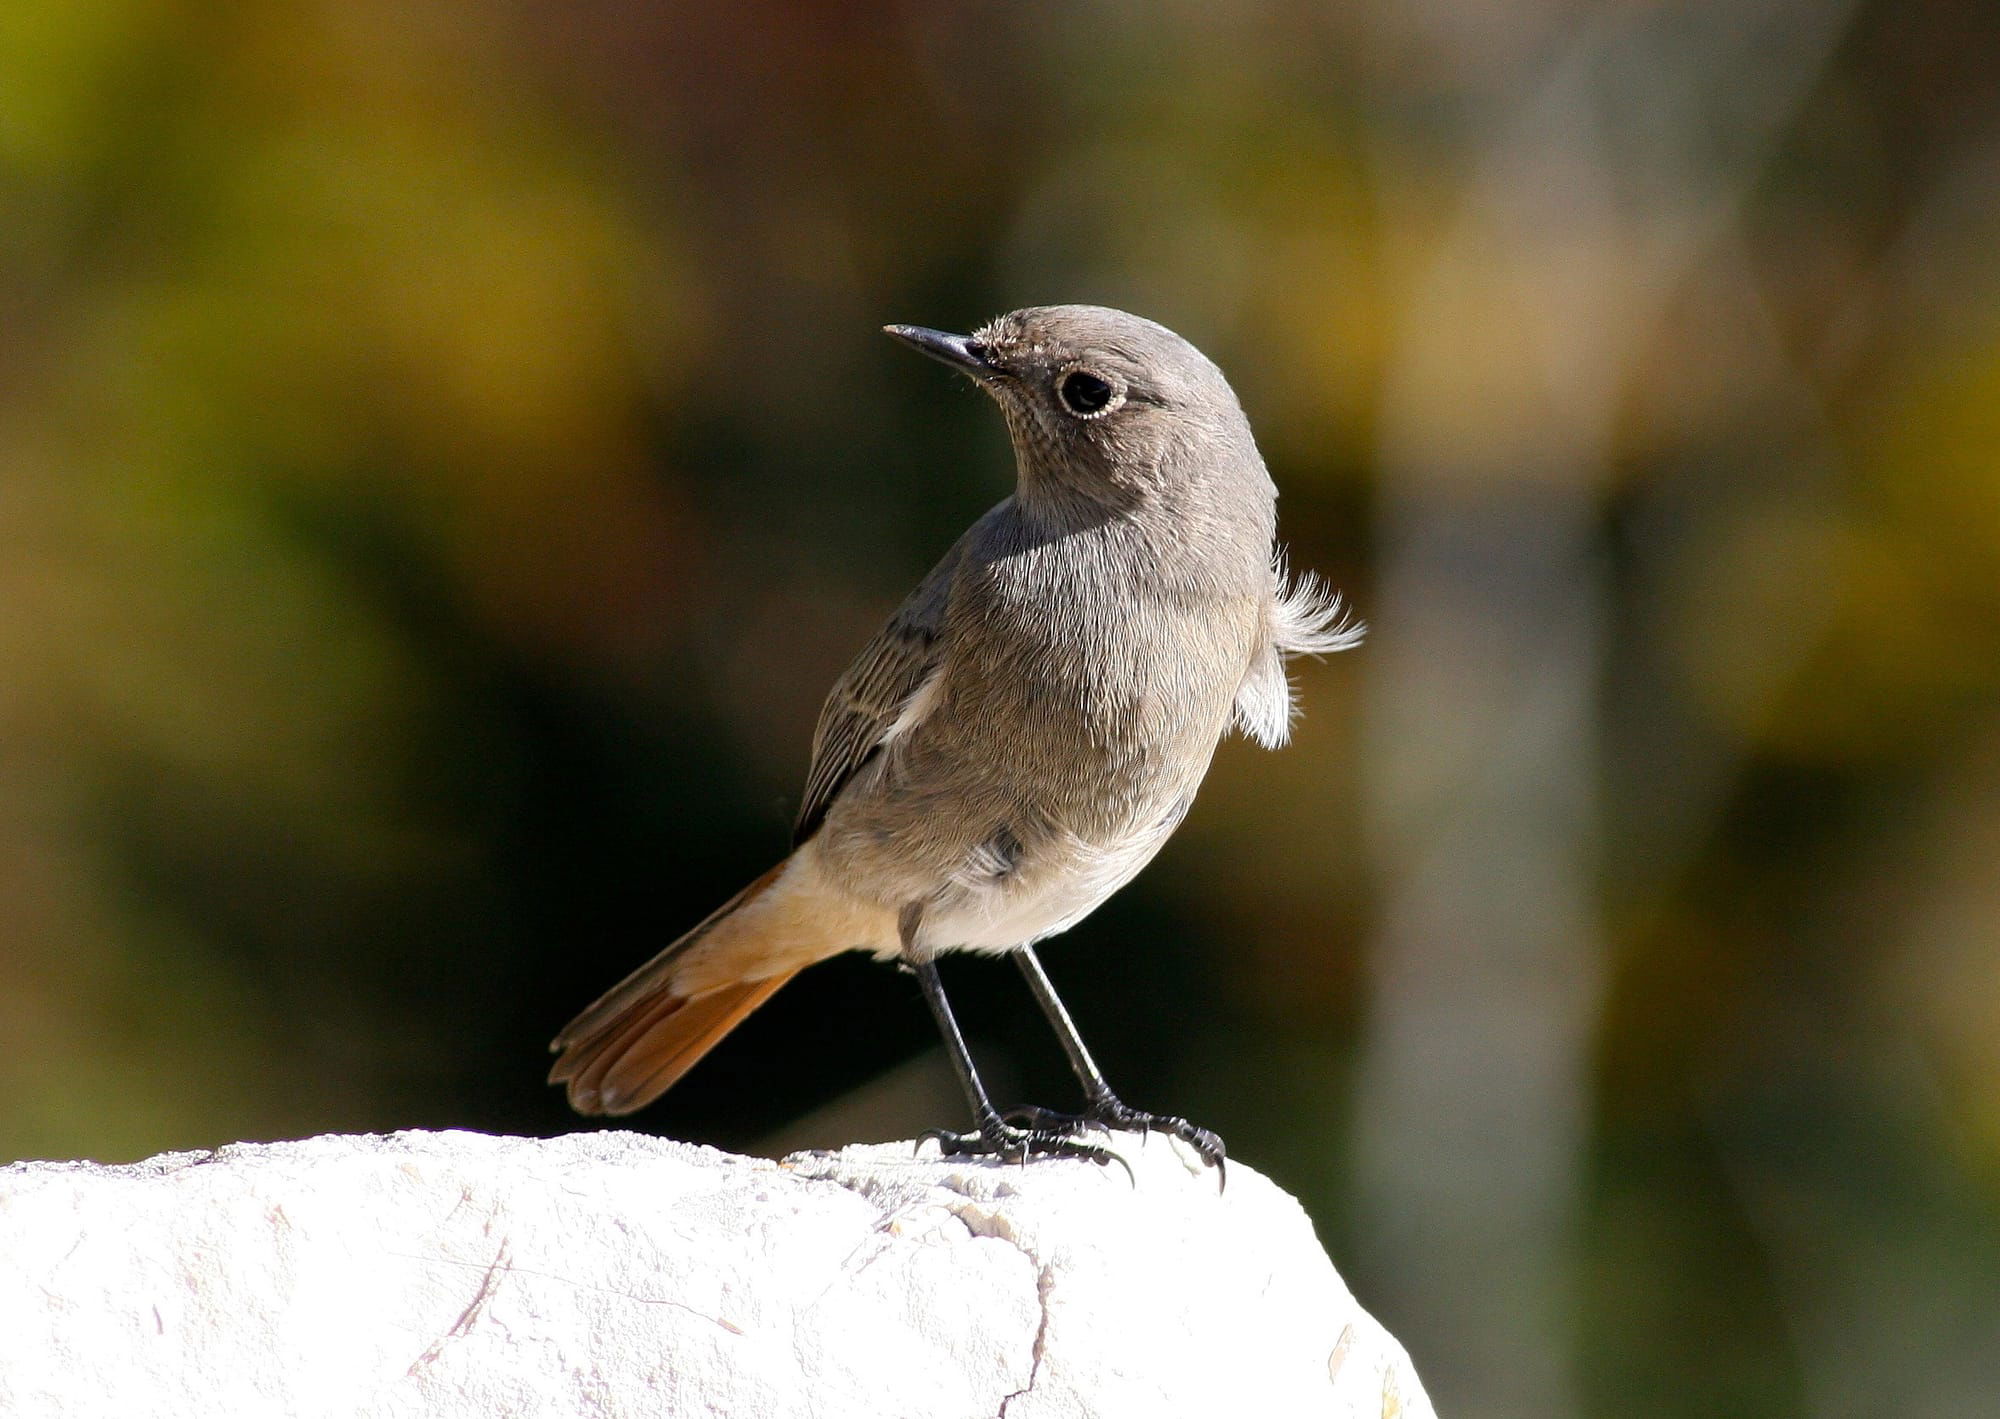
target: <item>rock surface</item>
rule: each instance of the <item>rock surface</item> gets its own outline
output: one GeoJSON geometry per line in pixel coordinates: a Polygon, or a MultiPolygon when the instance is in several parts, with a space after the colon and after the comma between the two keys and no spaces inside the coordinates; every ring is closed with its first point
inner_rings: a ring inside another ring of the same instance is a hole
{"type": "Polygon", "coordinates": [[[1119,1138],[1134,1173],[1069,1160],[1013,1167],[919,1155],[906,1143],[770,1162],[623,1132],[536,1140],[451,1132],[320,1139],[163,1156],[131,1166],[33,1162],[0,1169],[0,1414],[30,1416],[668,1416],[1045,1419],[1049,1416],[1429,1416],[1432,1411],[1401,1347],[1361,1309],[1334,1272],[1297,1203],[1251,1169],[1232,1163],[1226,1191],[1164,1139],[1119,1138]]]}

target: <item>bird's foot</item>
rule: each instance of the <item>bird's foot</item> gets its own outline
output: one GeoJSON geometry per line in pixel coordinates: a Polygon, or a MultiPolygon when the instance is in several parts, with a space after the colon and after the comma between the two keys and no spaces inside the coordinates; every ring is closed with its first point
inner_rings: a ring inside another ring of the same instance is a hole
{"type": "Polygon", "coordinates": [[[1179,1117],[1152,1114],[1129,1107],[1112,1095],[1090,1103],[1080,1115],[1066,1115],[1038,1108],[1017,1109],[1005,1115],[1007,1124],[1044,1132],[1066,1132],[1072,1135],[1093,1129],[1105,1132],[1113,1129],[1170,1135],[1188,1144],[1207,1165],[1217,1168],[1226,1185],[1226,1148],[1222,1140],[1212,1132],[1179,1117]]]}
{"type": "Polygon", "coordinates": [[[1075,1137],[1090,1131],[1109,1137],[1112,1125],[1096,1118],[1078,1114],[1070,1114],[1034,1106],[1024,1106],[1009,1110],[1001,1116],[1006,1124],[1017,1129],[1075,1137]]]}
{"type": "Polygon", "coordinates": [[[1037,1108],[1011,1111],[1004,1119],[996,1115],[982,1121],[977,1131],[963,1133],[945,1129],[927,1130],[920,1138],[936,1140],[942,1155],[949,1157],[987,1156],[1022,1165],[1037,1159],[1054,1158],[1082,1159],[1104,1165],[1115,1162],[1130,1169],[1118,1155],[1106,1147],[1080,1139],[1075,1128],[1030,1124],[1018,1126],[1011,1119],[1058,1119],[1062,1117],[1037,1108]]]}

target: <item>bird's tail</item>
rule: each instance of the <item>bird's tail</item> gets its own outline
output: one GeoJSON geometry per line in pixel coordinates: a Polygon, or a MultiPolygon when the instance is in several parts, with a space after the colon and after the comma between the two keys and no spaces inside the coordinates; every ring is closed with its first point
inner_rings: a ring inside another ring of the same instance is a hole
{"type": "Polygon", "coordinates": [[[734,919],[738,928],[753,925],[739,915],[771,891],[792,863],[786,862],[764,874],[578,1015],[550,1044],[557,1056],[548,1082],[566,1085],[569,1104],[582,1114],[620,1115],[636,1111],[666,1091],[741,1021],[785,984],[809,960],[779,964],[794,953],[770,951],[764,930],[723,930],[734,919]]]}

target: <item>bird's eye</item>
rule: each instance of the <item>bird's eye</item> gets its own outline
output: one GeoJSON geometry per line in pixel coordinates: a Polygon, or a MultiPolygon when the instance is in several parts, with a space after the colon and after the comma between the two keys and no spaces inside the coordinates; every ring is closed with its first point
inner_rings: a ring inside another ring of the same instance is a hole
{"type": "Polygon", "coordinates": [[[1114,393],[1112,386],[1102,378],[1085,370],[1076,370],[1063,375],[1058,382],[1057,391],[1062,404],[1072,413],[1080,417],[1087,417],[1103,411],[1111,401],[1114,393]]]}

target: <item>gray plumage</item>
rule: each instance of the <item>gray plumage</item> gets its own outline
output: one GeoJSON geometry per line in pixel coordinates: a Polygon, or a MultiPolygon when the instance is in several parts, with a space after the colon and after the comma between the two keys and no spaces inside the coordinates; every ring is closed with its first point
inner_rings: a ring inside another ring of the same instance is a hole
{"type": "Polygon", "coordinates": [[[972,526],[836,686],[821,717],[800,840],[818,832],[830,876],[859,895],[924,906],[918,950],[1008,949],[1070,927],[1143,866],[1185,814],[1220,737],[1231,722],[1270,747],[1287,738],[1293,703],[1283,657],[1346,647],[1358,634],[1310,579],[1287,587],[1273,548],[1276,494],[1237,400],[1220,371],[1190,343],[1155,323],[1102,307],[1056,306],[1014,312],[974,335],[991,370],[980,377],[1004,413],[1018,456],[1018,490],[972,526]],[[1086,418],[1064,406],[1058,381],[1079,368],[1112,386],[1108,405],[1086,418]]]}
{"type": "Polygon", "coordinates": [[[1011,951],[1071,926],[1132,877],[1155,854],[1188,810],[1220,738],[1232,726],[1270,748],[1286,741],[1294,708],[1285,659],[1349,648],[1361,634],[1313,577],[1288,578],[1274,543],[1276,494],[1237,399],[1218,368],[1188,342],[1151,321],[1107,308],[1067,304],[1014,311],[967,338],[896,326],[890,332],[972,375],[1000,406],[1017,453],[1018,487],[960,538],[835,685],[820,716],[792,857],[734,904],[661,954],[564,1031],[556,1073],[580,1108],[624,1112],[670,1084],[740,1013],[690,1048],[672,1024],[682,1004],[733,989],[753,1005],[789,973],[843,949],[865,949],[922,963],[949,949],[1011,951]]]}

